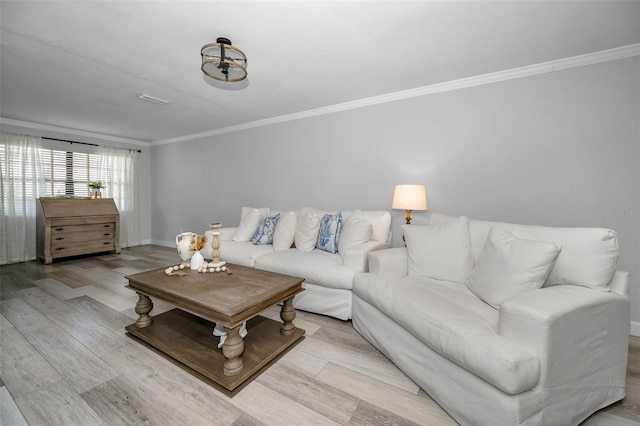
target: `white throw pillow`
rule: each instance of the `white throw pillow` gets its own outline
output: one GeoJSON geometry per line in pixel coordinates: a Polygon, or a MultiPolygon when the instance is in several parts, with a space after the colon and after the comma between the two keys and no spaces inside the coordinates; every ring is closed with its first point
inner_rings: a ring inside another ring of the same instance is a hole
{"type": "Polygon", "coordinates": [[[360,210],[355,210],[345,219],[340,235],[338,243],[338,251],[341,256],[344,256],[345,251],[354,246],[365,243],[371,240],[373,229],[372,224],[368,221],[360,210]]]}
{"type": "Polygon", "coordinates": [[[279,220],[276,226],[275,232],[273,236],[273,246],[274,250],[285,250],[291,248],[294,242],[297,222],[298,218],[296,212],[292,211],[282,212],[279,220]]]}
{"type": "MultiPolygon", "coordinates": [[[[270,210],[267,206],[262,208],[258,208],[257,209],[260,213],[263,219],[271,214],[270,210]]],[[[240,223],[248,213],[256,208],[252,207],[242,207],[241,212],[240,223]]],[[[273,212],[273,216],[274,215],[278,212],[273,212]]]]}
{"type": "Polygon", "coordinates": [[[251,240],[262,220],[267,217],[269,213],[268,209],[249,208],[244,215],[244,213],[247,208],[243,208],[243,216],[239,225],[233,237],[233,240],[239,242],[247,242],[251,240]]]}
{"type": "Polygon", "coordinates": [[[476,266],[466,284],[471,291],[484,301],[497,309],[506,300],[522,292],[541,288],[550,272],[561,249],[559,245],[549,242],[521,239],[500,227],[495,226],[491,229],[476,266]]]}
{"type": "Polygon", "coordinates": [[[313,251],[315,248],[319,232],[320,224],[320,217],[316,212],[306,211],[301,213],[298,220],[294,238],[296,248],[301,251],[308,252],[313,251]]]}
{"type": "Polygon", "coordinates": [[[403,225],[403,231],[408,253],[408,275],[429,277],[434,279],[464,283],[470,275],[474,265],[468,229],[468,220],[464,215],[442,224],[426,226],[410,225],[403,225]]]}

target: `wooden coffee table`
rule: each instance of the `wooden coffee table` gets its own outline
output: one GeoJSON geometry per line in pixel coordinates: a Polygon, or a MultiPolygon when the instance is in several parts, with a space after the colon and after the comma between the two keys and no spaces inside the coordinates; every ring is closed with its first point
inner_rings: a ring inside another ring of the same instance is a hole
{"type": "Polygon", "coordinates": [[[129,335],[150,346],[193,374],[232,396],[257,376],[304,337],[304,330],[294,327],[295,310],[293,303],[294,296],[303,291],[302,284],[304,279],[235,265],[228,265],[232,275],[224,273],[199,273],[188,269],[182,270],[184,276],[167,276],[163,268],[126,276],[130,283],[127,287],[135,291],[139,297],[135,310],[139,317],[136,322],[125,328],[129,335]],[[149,316],[153,306],[151,298],[158,298],[174,305],[178,308],[156,316],[149,316]],[[280,314],[281,322],[258,316],[262,312],[284,301],[280,314]],[[222,349],[218,349],[219,338],[212,335],[216,323],[223,325],[228,335],[222,349]],[[246,320],[248,334],[244,339],[239,335],[240,327],[246,320]]]}

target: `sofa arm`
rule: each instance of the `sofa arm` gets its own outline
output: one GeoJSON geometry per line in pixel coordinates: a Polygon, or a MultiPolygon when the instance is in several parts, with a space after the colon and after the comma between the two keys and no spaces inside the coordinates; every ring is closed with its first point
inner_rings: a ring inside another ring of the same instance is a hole
{"type": "Polygon", "coordinates": [[[374,251],[389,248],[389,244],[384,242],[376,241],[371,240],[365,243],[359,244],[348,249],[344,253],[343,260],[343,264],[354,268],[359,272],[368,272],[368,254],[374,251]]]}
{"type": "Polygon", "coordinates": [[[629,272],[617,270],[615,273],[613,278],[609,284],[611,291],[622,295],[628,298],[629,296],[629,272]]]}
{"type": "Polygon", "coordinates": [[[538,354],[540,362],[540,379],[538,385],[545,392],[547,401],[554,401],[554,397],[564,400],[587,398],[590,392],[596,393],[606,389],[616,389],[608,397],[612,402],[624,396],[630,324],[629,302],[627,298],[617,293],[603,291],[578,286],[560,285],[526,292],[509,299],[501,305],[499,315],[499,335],[528,347],[538,354]]]}
{"type": "Polygon", "coordinates": [[[371,273],[381,277],[390,278],[397,278],[405,276],[408,274],[408,255],[405,247],[399,247],[374,252],[369,254],[369,270],[371,273]]]}

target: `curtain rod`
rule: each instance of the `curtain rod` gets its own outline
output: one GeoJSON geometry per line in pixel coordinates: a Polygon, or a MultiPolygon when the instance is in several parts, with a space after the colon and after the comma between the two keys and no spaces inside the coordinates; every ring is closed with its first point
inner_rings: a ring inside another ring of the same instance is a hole
{"type": "MultiPolygon", "coordinates": [[[[46,137],[40,137],[43,139],[57,141],[64,142],[72,144],[80,144],[84,145],[100,147],[100,145],[91,143],[80,142],[67,140],[54,138],[46,137]]],[[[129,149],[130,151],[134,151],[140,153],[141,153],[141,150],[129,149]]],[[[124,148],[127,149],[129,148],[124,148]]]]}

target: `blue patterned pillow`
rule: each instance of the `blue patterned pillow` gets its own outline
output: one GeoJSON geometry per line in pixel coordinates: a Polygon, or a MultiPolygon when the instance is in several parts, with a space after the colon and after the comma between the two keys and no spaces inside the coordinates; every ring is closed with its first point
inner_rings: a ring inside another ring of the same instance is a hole
{"type": "Polygon", "coordinates": [[[336,253],[338,250],[338,242],[342,226],[342,220],[341,211],[334,214],[325,214],[321,222],[316,247],[330,253],[336,253]]]}
{"type": "Polygon", "coordinates": [[[253,245],[265,245],[272,244],[274,232],[277,224],[281,214],[277,214],[277,215],[263,219],[258,227],[255,232],[251,241],[253,245]]]}

